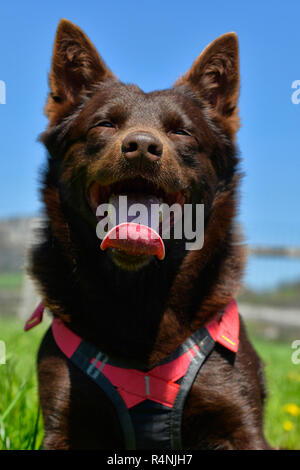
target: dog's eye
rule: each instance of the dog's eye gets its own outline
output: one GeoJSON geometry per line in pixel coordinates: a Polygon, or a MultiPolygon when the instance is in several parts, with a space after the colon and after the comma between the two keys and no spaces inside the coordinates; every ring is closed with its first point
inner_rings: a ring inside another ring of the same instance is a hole
{"type": "Polygon", "coordinates": [[[101,132],[106,134],[107,133],[111,133],[115,131],[116,130],[116,126],[112,123],[109,121],[104,120],[96,123],[89,128],[89,131],[92,131],[98,129],[98,133],[99,131],[101,132]],[[101,131],[100,130],[101,128],[101,131]]]}
{"type": "Polygon", "coordinates": [[[107,121],[102,121],[98,123],[97,126],[100,127],[106,127],[113,128],[115,127],[111,122],[107,121]]]}
{"type": "Polygon", "coordinates": [[[178,130],[173,130],[172,133],[178,135],[183,135],[190,136],[190,134],[186,131],[183,129],[176,129],[178,130]]]}

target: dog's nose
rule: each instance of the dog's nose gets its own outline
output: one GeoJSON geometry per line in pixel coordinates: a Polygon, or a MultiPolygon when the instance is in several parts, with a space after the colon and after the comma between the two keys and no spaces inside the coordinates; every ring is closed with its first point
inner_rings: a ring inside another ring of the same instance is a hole
{"type": "Polygon", "coordinates": [[[153,162],[157,162],[161,158],[163,151],[163,145],[161,141],[156,137],[152,134],[147,132],[133,132],[125,137],[122,143],[122,154],[129,160],[133,162],[143,159],[153,162]]]}

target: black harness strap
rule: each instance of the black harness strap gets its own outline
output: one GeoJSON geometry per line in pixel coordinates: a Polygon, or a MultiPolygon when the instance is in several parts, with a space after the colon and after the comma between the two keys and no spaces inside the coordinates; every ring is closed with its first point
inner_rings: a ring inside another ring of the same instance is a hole
{"type": "Polygon", "coordinates": [[[171,418],[171,446],[172,450],[177,450],[182,448],[181,431],[183,407],[188,394],[202,366],[212,350],[214,348],[215,342],[205,328],[199,330],[183,344],[189,349],[193,347],[196,354],[192,360],[190,365],[182,381],[172,409],[171,418]],[[194,345],[198,345],[200,349],[196,350],[194,345]]]}
{"type": "Polygon", "coordinates": [[[112,402],[117,413],[124,436],[125,450],[136,450],[135,436],[132,421],[125,403],[116,389],[112,384],[99,369],[95,367],[95,363],[103,357],[103,354],[87,342],[82,341],[78,348],[71,357],[72,362],[76,365],[93,380],[94,380],[112,402]],[[91,362],[92,358],[96,358],[92,364],[91,362]]]}

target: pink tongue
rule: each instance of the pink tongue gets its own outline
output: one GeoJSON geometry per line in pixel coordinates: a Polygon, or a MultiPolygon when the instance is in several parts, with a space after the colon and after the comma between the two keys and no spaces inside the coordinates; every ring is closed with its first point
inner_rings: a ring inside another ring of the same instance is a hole
{"type": "Polygon", "coordinates": [[[140,223],[131,222],[136,216],[129,216],[127,211],[125,217],[126,221],[120,219],[119,196],[114,197],[109,201],[114,205],[116,212],[116,220],[121,222],[116,225],[107,233],[100,246],[102,250],[109,248],[115,248],[123,251],[130,255],[137,256],[157,256],[161,261],[165,256],[165,249],[163,241],[158,232],[158,220],[151,220],[151,204],[159,204],[158,199],[152,196],[147,196],[138,194],[127,197],[128,210],[132,204],[143,204],[145,210],[145,214],[139,221],[140,223]]]}
{"type": "Polygon", "coordinates": [[[101,249],[104,250],[109,247],[118,249],[126,252],[131,255],[143,255],[152,256],[156,255],[160,260],[164,259],[165,255],[164,243],[158,233],[151,228],[144,225],[134,224],[136,223],[125,223],[117,225],[110,230],[101,243],[101,249]]]}

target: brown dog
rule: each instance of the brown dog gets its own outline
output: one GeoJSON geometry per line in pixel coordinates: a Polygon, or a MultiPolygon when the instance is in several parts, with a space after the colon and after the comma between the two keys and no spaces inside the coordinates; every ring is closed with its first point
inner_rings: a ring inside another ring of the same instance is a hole
{"type": "MultiPolygon", "coordinates": [[[[49,153],[41,192],[47,214],[41,242],[32,252],[32,275],[38,281],[46,307],[72,331],[106,355],[123,364],[134,365],[137,373],[146,373],[165,360],[192,334],[220,316],[237,292],[244,264],[244,250],[235,233],[234,220],[237,206],[238,162],[235,135],[239,127],[237,104],[239,88],[238,42],[235,33],[224,34],[205,49],[188,72],[168,90],[145,93],[136,86],[122,84],[106,66],[85,34],[70,22],[63,20],[59,24],[55,41],[50,79],[50,92],[46,107],[49,125],[41,138],[49,153]],[[154,252],[121,246],[100,251],[100,242],[96,235],[97,220],[95,213],[98,206],[118,194],[128,195],[140,202],[153,197],[168,203],[204,204],[205,238],[203,249],[187,250],[184,238],[165,240],[165,259],[158,260],[154,252]]],[[[236,354],[216,343],[203,365],[185,401],[180,428],[182,449],[268,449],[262,430],[264,391],[262,367],[241,323],[238,350],[236,354]]],[[[50,329],[43,340],[39,354],[39,389],[45,427],[44,448],[49,449],[121,449],[125,447],[124,436],[116,408],[103,389],[74,364],[58,346],[50,329]]]]}

